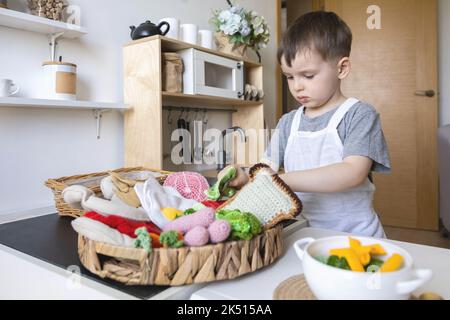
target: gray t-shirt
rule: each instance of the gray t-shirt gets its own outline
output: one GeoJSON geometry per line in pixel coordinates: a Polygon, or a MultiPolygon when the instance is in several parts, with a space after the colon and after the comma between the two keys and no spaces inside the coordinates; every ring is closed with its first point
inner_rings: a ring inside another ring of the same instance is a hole
{"type": "MultiPolygon", "coordinates": [[[[373,160],[372,172],[390,172],[391,168],[388,148],[383,133],[379,113],[370,105],[363,102],[359,102],[350,108],[337,128],[339,136],[343,144],[343,157],[354,156],[364,156],[373,160]]],[[[282,166],[284,161],[284,156],[294,117],[298,110],[294,110],[282,117],[279,122],[270,144],[263,157],[282,166]],[[273,151],[278,149],[278,157],[273,151]]],[[[324,114],[314,118],[310,118],[304,113],[298,130],[303,131],[315,132],[325,129],[337,109],[337,107],[324,114]]]]}

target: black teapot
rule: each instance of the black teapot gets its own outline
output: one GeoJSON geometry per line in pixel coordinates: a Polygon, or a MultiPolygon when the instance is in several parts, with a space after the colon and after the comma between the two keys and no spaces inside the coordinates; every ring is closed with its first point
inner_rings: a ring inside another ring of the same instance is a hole
{"type": "Polygon", "coordinates": [[[170,24],[164,21],[163,21],[157,25],[154,24],[149,21],[145,21],[147,22],[141,24],[140,26],[136,28],[135,26],[130,26],[131,32],[131,37],[133,40],[137,40],[143,38],[156,35],[163,35],[163,36],[167,34],[170,28],[170,24]],[[160,29],[164,26],[166,26],[166,30],[164,32],[160,29]]]}

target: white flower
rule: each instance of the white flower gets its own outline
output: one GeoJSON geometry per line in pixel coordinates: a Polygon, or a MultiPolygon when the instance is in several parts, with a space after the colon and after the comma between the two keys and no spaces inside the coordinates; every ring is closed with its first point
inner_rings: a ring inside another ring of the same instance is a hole
{"type": "Polygon", "coordinates": [[[241,20],[242,20],[240,16],[236,14],[232,14],[228,20],[227,19],[226,23],[220,26],[220,30],[224,32],[224,33],[228,35],[232,35],[239,31],[241,26],[241,20]]]}
{"type": "Polygon", "coordinates": [[[221,23],[225,22],[231,17],[232,13],[228,10],[224,10],[222,11],[221,11],[218,17],[218,19],[221,23]]]}
{"type": "Polygon", "coordinates": [[[244,9],[238,5],[236,5],[230,8],[231,13],[242,13],[240,12],[244,9]]]}
{"type": "Polygon", "coordinates": [[[228,36],[233,43],[243,44],[258,51],[261,48],[266,47],[270,37],[270,31],[268,27],[266,19],[255,11],[248,11],[238,5],[234,5],[230,8],[225,10],[218,10],[214,11],[214,16],[211,20],[215,25],[217,29],[216,30],[228,36]]]}
{"type": "Polygon", "coordinates": [[[252,24],[255,26],[260,26],[263,22],[263,18],[259,16],[256,16],[252,18],[252,24]]]}
{"type": "Polygon", "coordinates": [[[244,37],[249,35],[251,32],[251,28],[247,26],[243,26],[240,31],[240,32],[244,37]]]}

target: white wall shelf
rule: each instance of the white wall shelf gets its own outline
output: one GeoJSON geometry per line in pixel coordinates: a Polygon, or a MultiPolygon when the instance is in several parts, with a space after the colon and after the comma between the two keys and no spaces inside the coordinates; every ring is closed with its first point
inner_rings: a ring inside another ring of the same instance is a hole
{"type": "Polygon", "coordinates": [[[58,100],[25,98],[7,97],[2,97],[0,100],[0,107],[13,108],[32,108],[55,109],[65,109],[88,110],[93,110],[95,118],[97,122],[97,139],[100,139],[100,134],[102,114],[109,111],[114,110],[120,111],[129,109],[128,105],[121,103],[86,101],[58,100]]]}
{"type": "Polygon", "coordinates": [[[28,98],[8,97],[0,98],[0,107],[19,107],[42,108],[71,109],[93,109],[125,110],[130,108],[127,105],[122,103],[102,102],[89,101],[67,100],[60,100],[42,99],[28,98]]]}
{"type": "Polygon", "coordinates": [[[9,9],[0,8],[0,25],[6,27],[29,31],[50,35],[53,34],[64,33],[62,38],[73,39],[81,37],[87,34],[87,29],[77,25],[57,21],[9,9]]]}

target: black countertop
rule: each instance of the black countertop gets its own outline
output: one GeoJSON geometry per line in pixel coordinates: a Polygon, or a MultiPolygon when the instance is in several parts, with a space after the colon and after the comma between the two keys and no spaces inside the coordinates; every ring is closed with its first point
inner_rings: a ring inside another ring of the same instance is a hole
{"type": "Polygon", "coordinates": [[[78,235],[72,228],[70,222],[74,219],[67,217],[61,217],[56,214],[52,214],[43,216],[0,225],[0,244],[16,250],[49,263],[66,270],[71,266],[77,266],[81,269],[82,276],[98,282],[109,287],[130,295],[140,299],[148,299],[163,291],[169,287],[161,286],[127,286],[112,280],[100,278],[83,267],[79,259],[77,251],[77,245],[78,235]]]}

